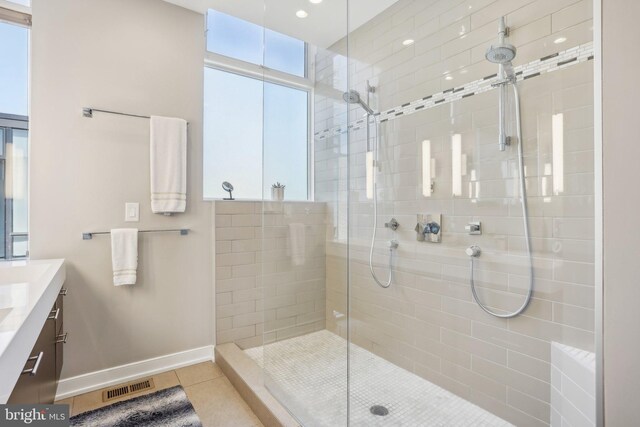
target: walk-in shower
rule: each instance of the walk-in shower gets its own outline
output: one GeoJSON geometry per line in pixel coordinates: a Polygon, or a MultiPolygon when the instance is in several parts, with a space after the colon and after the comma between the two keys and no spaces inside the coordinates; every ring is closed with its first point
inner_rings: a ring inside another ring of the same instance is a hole
{"type": "MultiPolygon", "coordinates": [[[[234,342],[262,368],[267,389],[306,427],[448,425],[526,426],[575,425],[595,427],[596,280],[595,224],[594,100],[593,23],[587,1],[472,2],[407,0],[392,1],[358,26],[348,27],[347,16],[358,18],[363,10],[345,0],[310,5],[305,23],[324,28],[313,20],[324,7],[337,7],[331,19],[344,23],[343,32],[323,45],[307,45],[307,75],[295,84],[309,84],[309,146],[300,140],[295,147],[309,149],[309,201],[267,200],[248,206],[230,202],[217,212],[216,247],[223,251],[216,266],[218,336],[234,342]],[[437,237],[424,235],[417,224],[437,223],[437,237]]],[[[282,141],[265,140],[264,169],[277,170],[287,152],[279,150],[282,141]]],[[[264,22],[281,22],[280,0],[266,0],[264,22]]],[[[276,127],[265,114],[264,128],[276,127]]],[[[281,104],[265,103],[272,111],[281,104]]],[[[288,128],[277,129],[286,138],[288,128]]]]}

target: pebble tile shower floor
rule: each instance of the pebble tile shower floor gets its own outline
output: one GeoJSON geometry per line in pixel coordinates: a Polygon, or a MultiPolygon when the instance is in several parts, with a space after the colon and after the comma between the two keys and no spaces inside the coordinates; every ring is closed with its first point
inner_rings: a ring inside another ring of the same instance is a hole
{"type": "MultiPolygon", "coordinates": [[[[350,345],[350,426],[512,426],[508,422],[436,385],[387,361],[356,345],[350,345]],[[373,415],[369,409],[375,405],[382,405],[389,410],[388,416],[373,415]]],[[[267,385],[282,400],[298,415],[305,426],[346,426],[347,366],[347,340],[326,330],[313,333],[246,350],[246,354],[262,367],[266,366],[267,385]]]]}

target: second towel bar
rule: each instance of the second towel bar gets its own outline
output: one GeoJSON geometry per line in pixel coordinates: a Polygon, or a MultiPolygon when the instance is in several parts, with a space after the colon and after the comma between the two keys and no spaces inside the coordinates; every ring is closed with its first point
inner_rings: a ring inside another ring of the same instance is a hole
{"type": "MultiPolygon", "coordinates": [[[[178,232],[182,235],[188,235],[190,229],[166,229],[164,230],[139,230],[139,233],[150,233],[171,232],[178,232]]],[[[91,240],[94,235],[103,235],[110,234],[110,231],[102,231],[98,232],[90,232],[82,233],[82,240],[91,240]]]]}

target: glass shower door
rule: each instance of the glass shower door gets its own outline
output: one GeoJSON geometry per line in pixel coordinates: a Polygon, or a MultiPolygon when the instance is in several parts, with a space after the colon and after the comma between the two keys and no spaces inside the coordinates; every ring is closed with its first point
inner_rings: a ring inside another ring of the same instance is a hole
{"type": "Polygon", "coordinates": [[[595,346],[593,68],[592,2],[586,1],[569,8],[540,1],[516,3],[429,2],[399,1],[349,34],[349,80],[351,89],[349,127],[349,371],[350,425],[586,425],[595,425],[595,346]],[[498,87],[504,87],[504,134],[511,138],[502,152],[498,87]],[[518,138],[514,84],[520,93],[522,138],[518,138]],[[491,45],[493,51],[504,54],[502,67],[484,57],[491,45]],[[522,154],[527,210],[523,211],[519,148],[522,154]],[[532,282],[533,296],[523,313],[509,317],[525,303],[532,282]],[[480,304],[504,318],[485,313],[473,297],[472,281],[480,304]],[[500,17],[511,30],[500,35],[500,17]]]}
{"type": "MultiPolygon", "coordinates": [[[[272,181],[284,181],[282,140],[263,134],[263,198],[259,233],[264,244],[260,261],[264,311],[264,344],[259,350],[267,388],[305,426],[438,425],[595,425],[595,274],[594,235],[593,26],[590,0],[558,5],[536,0],[521,3],[400,0],[347,30],[347,6],[353,22],[365,12],[344,0],[344,15],[334,16],[344,29],[329,46],[306,45],[309,92],[309,200],[278,200],[271,192],[272,181]],[[521,133],[518,128],[514,85],[519,93],[521,133]],[[533,282],[532,297],[522,313],[515,313],[526,301],[533,282]]],[[[276,1],[266,0],[265,26],[283,12],[276,1]]]]}
{"type": "MultiPolygon", "coordinates": [[[[341,13],[331,17],[331,25],[338,29],[334,35],[335,41],[323,46],[308,40],[305,46],[306,64],[304,77],[296,79],[293,86],[265,76],[263,136],[263,200],[260,206],[262,252],[260,280],[263,290],[264,317],[263,346],[258,350],[247,350],[251,354],[260,352],[266,387],[303,426],[346,426],[348,422],[348,370],[347,343],[348,301],[347,250],[348,244],[347,189],[348,159],[347,108],[341,94],[348,90],[346,44],[339,41],[347,35],[346,13],[347,1],[341,0],[330,5],[341,13]],[[303,104],[294,103],[284,90],[304,100],[303,104]],[[337,130],[330,134],[317,132],[328,128],[337,130]],[[273,98],[274,91],[280,93],[279,97],[273,98]],[[288,117],[280,122],[276,117],[288,117]],[[285,185],[281,191],[278,184],[285,185]]],[[[281,1],[265,0],[265,27],[279,19],[285,11],[281,1]]],[[[309,25],[326,25],[326,21],[319,22],[311,9],[306,19],[309,25]]],[[[269,40],[265,39],[265,52],[270,51],[269,40]]]]}

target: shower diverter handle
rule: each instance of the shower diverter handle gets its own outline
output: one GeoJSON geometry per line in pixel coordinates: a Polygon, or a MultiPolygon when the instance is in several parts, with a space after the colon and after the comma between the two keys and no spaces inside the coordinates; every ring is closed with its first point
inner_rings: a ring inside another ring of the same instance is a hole
{"type": "Polygon", "coordinates": [[[423,235],[433,234],[436,235],[440,232],[440,225],[436,222],[431,221],[433,222],[429,222],[422,224],[422,231],[423,235]]]}

